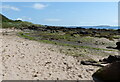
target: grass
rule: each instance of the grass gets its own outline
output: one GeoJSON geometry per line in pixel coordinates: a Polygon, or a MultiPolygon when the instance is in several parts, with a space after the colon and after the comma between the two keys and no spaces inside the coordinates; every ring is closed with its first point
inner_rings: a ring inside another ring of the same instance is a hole
{"type": "Polygon", "coordinates": [[[114,35],[113,38],[115,39],[119,39],[120,37],[120,35],[114,35]]]}
{"type": "MultiPolygon", "coordinates": [[[[43,32],[37,33],[39,32],[35,33],[31,31],[26,33],[24,32],[19,32],[18,34],[19,36],[24,38],[27,39],[40,42],[51,44],[58,45],[59,47],[51,49],[48,50],[55,51],[62,53],[66,55],[75,57],[79,58],[79,56],[81,60],[88,60],[93,61],[93,57],[92,59],[89,55],[100,56],[105,57],[103,56],[113,55],[104,51],[114,51],[116,50],[111,50],[107,49],[97,48],[86,46],[75,45],[62,43],[61,42],[57,42],[47,39],[49,40],[44,39],[40,39],[40,40],[37,38],[41,37],[46,38],[43,36],[47,36],[48,37],[49,35],[50,39],[52,35],[52,39],[54,35],[55,37],[60,38],[56,36],[61,35],[58,33],[53,33],[43,32]],[[37,34],[40,36],[35,37],[32,35],[36,35],[37,34]],[[40,34],[42,35],[39,35],[40,34]]],[[[90,38],[84,37],[88,39],[86,40],[92,39],[90,38]]],[[[68,36],[70,35],[65,35],[62,37],[68,36]]],[[[74,38],[73,36],[72,38],[74,38]]]]}
{"type": "Polygon", "coordinates": [[[24,37],[25,39],[34,40],[36,39],[33,37],[28,36],[21,32],[20,32],[17,34],[21,37],[24,37]]]}
{"type": "Polygon", "coordinates": [[[70,40],[74,38],[68,34],[64,34],[62,35],[58,33],[52,33],[44,32],[40,32],[39,35],[45,37],[49,38],[50,40],[51,37],[55,39],[70,40]]]}
{"type": "MultiPolygon", "coordinates": [[[[20,32],[18,33],[19,36],[23,37],[30,40],[36,40],[40,42],[44,42],[44,43],[50,43],[50,44],[60,45],[60,46],[69,46],[69,47],[73,47],[73,48],[94,49],[94,50],[105,50],[105,51],[113,51],[114,50],[102,49],[102,48],[93,48],[93,47],[89,47],[89,46],[79,46],[79,45],[65,44],[65,43],[55,42],[50,40],[37,40],[37,38],[29,35],[31,33],[23,33],[23,32],[20,32]]],[[[64,35],[63,37],[65,37],[64,35]]],[[[49,35],[49,34],[46,34],[49,35]]],[[[59,38],[58,36],[57,36],[59,38]]],[[[43,35],[44,35],[44,34],[43,35]]],[[[51,34],[50,35],[51,35],[51,34]]],[[[54,35],[54,34],[53,34],[54,35]]],[[[49,37],[50,37],[50,36],[49,37]]]]}
{"type": "Polygon", "coordinates": [[[43,25],[34,24],[30,22],[24,21],[15,21],[3,22],[3,20],[0,24],[2,24],[2,28],[13,28],[13,27],[17,29],[28,27],[33,25],[37,27],[42,27],[43,25]]]}

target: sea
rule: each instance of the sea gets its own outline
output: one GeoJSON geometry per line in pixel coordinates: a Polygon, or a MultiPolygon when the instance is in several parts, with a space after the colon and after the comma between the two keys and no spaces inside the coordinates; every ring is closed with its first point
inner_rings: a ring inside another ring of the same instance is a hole
{"type": "Polygon", "coordinates": [[[81,28],[79,27],[84,28],[89,28],[102,29],[117,29],[115,30],[120,29],[120,27],[116,26],[69,26],[66,28],[81,28]]]}

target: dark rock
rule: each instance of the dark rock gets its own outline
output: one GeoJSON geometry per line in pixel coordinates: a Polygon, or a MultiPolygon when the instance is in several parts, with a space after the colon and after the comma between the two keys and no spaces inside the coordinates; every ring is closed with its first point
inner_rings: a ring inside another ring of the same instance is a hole
{"type": "Polygon", "coordinates": [[[69,34],[72,36],[74,36],[74,34],[69,34]]]}
{"type": "Polygon", "coordinates": [[[45,65],[48,64],[52,63],[51,60],[50,62],[46,62],[45,65]]]}
{"type": "Polygon", "coordinates": [[[98,66],[103,67],[103,66],[95,61],[81,61],[81,64],[86,65],[98,66]]]}
{"type": "Polygon", "coordinates": [[[82,78],[82,75],[78,75],[79,78],[82,78]]]}
{"type": "Polygon", "coordinates": [[[37,75],[33,75],[33,77],[37,77],[37,75]]]}
{"type": "Polygon", "coordinates": [[[50,38],[49,40],[54,40],[54,38],[50,38]]]}
{"type": "Polygon", "coordinates": [[[98,60],[101,62],[112,63],[113,62],[120,61],[120,55],[112,55],[114,56],[111,55],[107,58],[102,59],[104,60],[98,60]]]}
{"type": "Polygon", "coordinates": [[[98,33],[96,32],[98,31],[93,31],[94,34],[98,33]]]}
{"type": "Polygon", "coordinates": [[[63,61],[64,65],[68,65],[65,61],[64,63],[63,61]]]}
{"type": "Polygon", "coordinates": [[[117,47],[115,48],[120,49],[120,42],[118,42],[116,43],[117,47]]]}
{"type": "Polygon", "coordinates": [[[29,26],[28,29],[33,30],[38,30],[38,27],[37,27],[33,25],[31,26],[29,26]]]}
{"type": "Polygon", "coordinates": [[[86,69],[89,71],[94,71],[94,69],[86,69]]]}
{"type": "MultiPolygon", "coordinates": [[[[96,71],[92,76],[94,80],[104,81],[108,80],[120,80],[120,61],[116,62],[115,62],[108,65],[96,71]]],[[[113,81],[115,82],[117,81],[113,81]]]]}
{"type": "Polygon", "coordinates": [[[87,32],[82,30],[80,31],[79,32],[78,34],[90,34],[87,32]]]}
{"type": "Polygon", "coordinates": [[[81,41],[77,41],[77,43],[83,43],[81,41]]]}

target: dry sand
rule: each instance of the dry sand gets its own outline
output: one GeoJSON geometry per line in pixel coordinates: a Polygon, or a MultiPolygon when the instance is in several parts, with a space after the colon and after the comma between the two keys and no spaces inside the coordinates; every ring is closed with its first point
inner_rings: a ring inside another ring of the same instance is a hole
{"type": "MultiPolygon", "coordinates": [[[[53,51],[49,50],[50,48],[54,50],[54,45],[42,43],[25,39],[21,38],[17,36],[12,32],[7,35],[2,35],[0,32],[0,41],[2,40],[1,46],[2,48],[2,79],[5,80],[38,80],[36,79],[43,80],[58,80],[56,79],[63,80],[92,80],[92,75],[98,68],[99,67],[92,66],[88,66],[80,65],[80,61],[79,61],[75,58],[71,56],[68,56],[64,54],[57,51],[53,51]]],[[[7,30],[8,31],[10,31],[11,30],[7,30]]],[[[5,31],[6,31],[6,29],[4,30],[5,31]]]]}

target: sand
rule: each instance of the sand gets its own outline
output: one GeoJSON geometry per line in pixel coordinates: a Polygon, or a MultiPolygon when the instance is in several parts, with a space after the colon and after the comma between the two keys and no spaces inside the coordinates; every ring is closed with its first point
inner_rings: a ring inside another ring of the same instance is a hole
{"type": "Polygon", "coordinates": [[[0,56],[1,58],[2,56],[2,72],[0,72],[0,78],[1,76],[3,80],[41,80],[92,80],[92,74],[100,67],[80,65],[80,61],[79,61],[75,58],[71,56],[69,56],[59,52],[60,51],[54,51],[54,49],[58,47],[53,46],[55,45],[42,43],[35,41],[33,41],[21,38],[17,36],[16,35],[14,31],[7,29],[9,30],[4,29],[4,33],[5,31],[10,32],[6,35],[2,35],[0,32],[0,41],[2,41],[2,43],[0,43],[2,52],[0,56]],[[49,50],[52,49],[53,49],[53,51],[49,50]]]}

